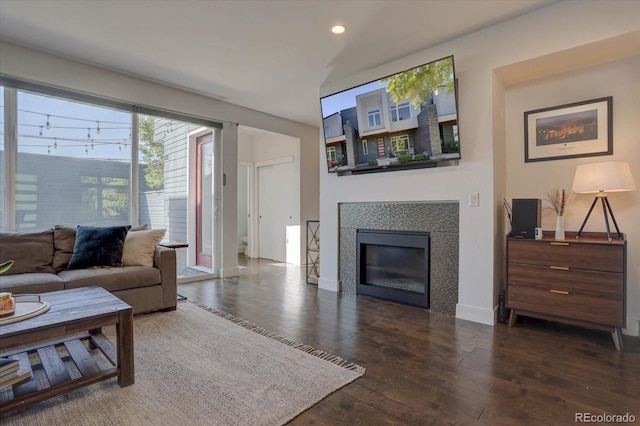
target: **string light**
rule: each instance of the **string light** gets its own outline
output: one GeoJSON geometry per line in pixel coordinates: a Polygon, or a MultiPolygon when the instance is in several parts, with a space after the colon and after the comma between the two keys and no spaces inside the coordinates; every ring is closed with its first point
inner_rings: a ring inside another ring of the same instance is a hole
{"type": "MultiPolygon", "coordinates": [[[[51,114],[23,109],[19,109],[18,111],[28,113],[39,115],[47,117],[47,121],[49,121],[50,117],[65,119],[80,121],[89,122],[98,122],[94,119],[87,119],[75,117],[64,116],[53,114],[51,114]]],[[[128,125],[131,123],[127,122],[111,121],[106,121],[102,120],[99,122],[110,124],[124,125],[128,125]]]]}
{"type": "MultiPolygon", "coordinates": [[[[86,129],[86,127],[82,126],[81,127],[77,126],[58,126],[52,125],[51,124],[50,129],[86,129]]],[[[122,127],[116,126],[118,127],[101,127],[100,130],[125,130],[125,129],[130,131],[130,126],[122,127]]],[[[40,128],[44,128],[44,126],[33,124],[22,123],[18,123],[19,126],[28,127],[40,128]]]]}
{"type": "MultiPolygon", "coordinates": [[[[18,111],[47,117],[45,125],[25,123],[17,123],[18,125],[34,129],[33,133],[25,132],[19,132],[18,136],[21,140],[21,146],[28,147],[47,147],[47,153],[51,154],[51,148],[55,149],[62,148],[80,148],[84,145],[87,156],[90,144],[92,151],[100,148],[95,145],[112,146],[118,143],[118,151],[129,148],[127,141],[131,139],[133,129],[130,122],[105,121],[85,118],[61,116],[60,115],[22,109],[18,109],[18,111]],[[96,134],[101,134],[102,130],[117,130],[124,131],[129,130],[129,139],[123,137],[121,142],[117,138],[112,139],[92,138],[91,130],[96,134]],[[57,130],[87,130],[86,138],[72,138],[70,132],[64,132],[65,136],[57,137],[45,135],[44,129],[51,130],[55,135],[57,130]],[[53,124],[58,123],[55,119],[70,120],[82,121],[91,124],[95,123],[96,127],[88,127],[76,126],[52,125],[51,119],[54,118],[53,124]],[[33,144],[28,143],[29,139],[33,140],[33,144]],[[61,144],[57,143],[60,138],[61,144]]],[[[176,140],[189,133],[188,123],[178,122],[175,130],[173,126],[173,120],[159,117],[155,119],[153,137],[157,142],[164,142],[166,138],[176,140]]],[[[3,124],[0,119],[0,126],[3,124]]]]}

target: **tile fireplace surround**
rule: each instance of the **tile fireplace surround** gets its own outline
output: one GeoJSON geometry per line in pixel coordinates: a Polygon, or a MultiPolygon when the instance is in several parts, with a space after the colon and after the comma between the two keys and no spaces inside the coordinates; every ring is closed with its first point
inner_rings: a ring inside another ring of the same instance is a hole
{"type": "Polygon", "coordinates": [[[430,298],[430,310],[454,316],[458,297],[459,219],[459,202],[437,201],[435,202],[407,202],[340,203],[339,208],[339,243],[340,247],[339,264],[339,275],[343,292],[347,294],[356,294],[356,233],[358,229],[427,232],[431,233],[430,298]]]}

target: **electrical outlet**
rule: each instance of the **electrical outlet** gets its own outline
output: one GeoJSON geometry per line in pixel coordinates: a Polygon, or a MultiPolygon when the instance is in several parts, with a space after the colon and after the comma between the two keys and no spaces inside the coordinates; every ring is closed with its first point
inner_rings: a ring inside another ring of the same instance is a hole
{"type": "Polygon", "coordinates": [[[469,206],[472,207],[478,207],[479,205],[479,193],[477,192],[470,192],[469,195],[469,206]]]}

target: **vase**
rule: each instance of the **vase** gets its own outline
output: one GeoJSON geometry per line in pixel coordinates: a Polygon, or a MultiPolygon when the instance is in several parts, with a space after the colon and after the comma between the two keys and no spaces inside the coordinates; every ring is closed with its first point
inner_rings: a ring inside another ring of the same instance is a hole
{"type": "Polygon", "coordinates": [[[559,215],[558,215],[556,219],[555,238],[557,240],[564,240],[565,238],[565,233],[564,229],[563,216],[559,215]]]}

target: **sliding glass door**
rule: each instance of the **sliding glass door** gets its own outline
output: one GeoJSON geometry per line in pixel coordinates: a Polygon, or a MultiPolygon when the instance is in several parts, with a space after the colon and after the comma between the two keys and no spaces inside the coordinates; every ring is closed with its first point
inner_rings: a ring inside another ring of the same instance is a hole
{"type": "Polygon", "coordinates": [[[0,76],[0,141],[0,231],[39,231],[58,225],[88,225],[101,226],[144,223],[151,229],[166,228],[165,241],[189,243],[189,250],[177,250],[177,270],[179,275],[192,266],[201,266],[211,272],[215,271],[218,242],[217,208],[221,169],[216,149],[221,138],[221,124],[202,118],[145,107],[44,86],[0,76]]]}

